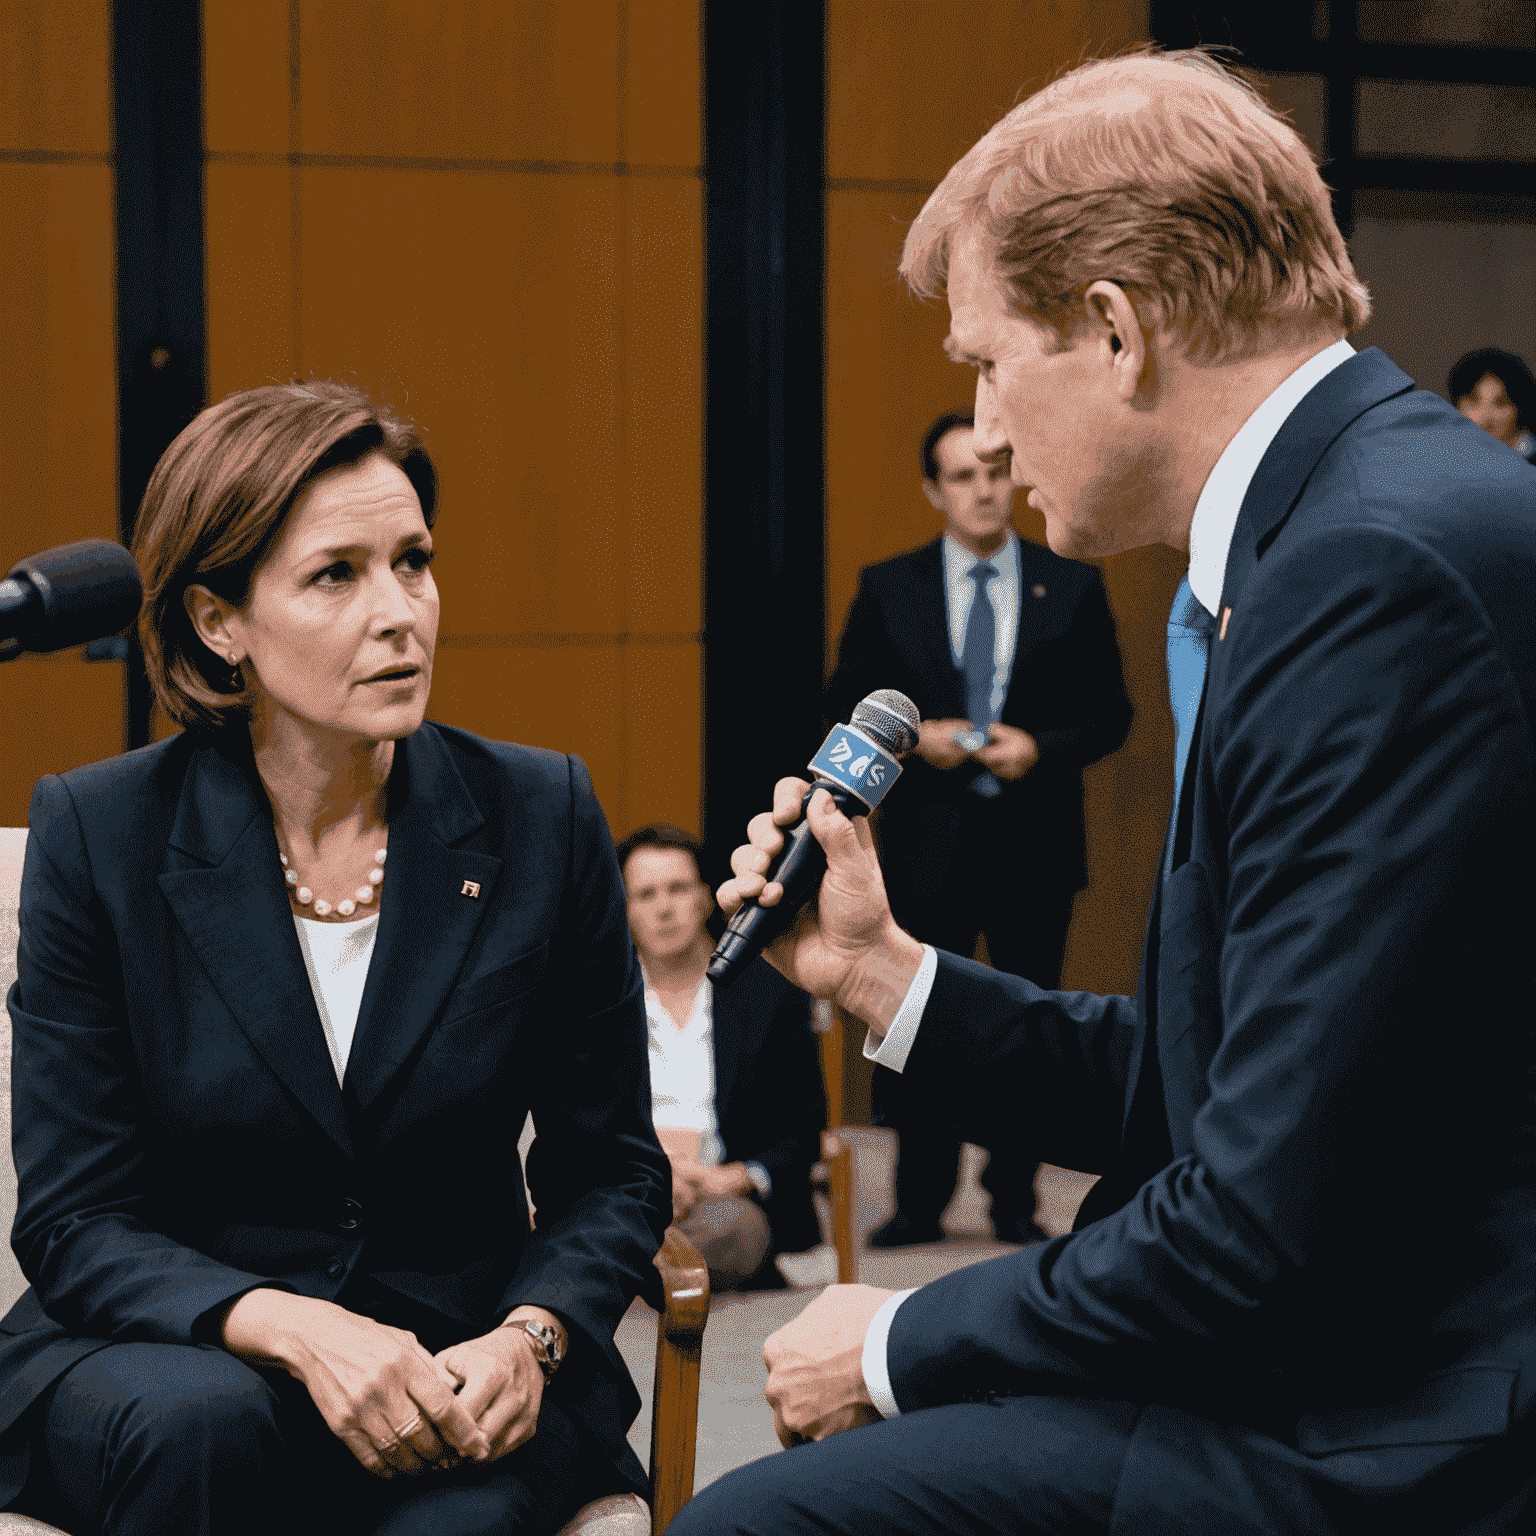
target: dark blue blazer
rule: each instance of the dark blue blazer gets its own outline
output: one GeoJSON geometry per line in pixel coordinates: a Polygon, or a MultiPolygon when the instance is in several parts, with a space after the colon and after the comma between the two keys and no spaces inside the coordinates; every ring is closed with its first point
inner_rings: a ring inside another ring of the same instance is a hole
{"type": "MultiPolygon", "coordinates": [[[[637,1292],[658,1299],[652,1259],[670,1214],[668,1166],[651,1127],[643,991],[611,841],[581,761],[429,724],[398,745],[389,788],[390,854],[380,926],[343,1086],[335,1079],[284,890],[273,823],[244,732],[214,743],[188,735],[38,783],[33,799],[22,889],[18,979],[8,999],[14,1034],[13,1115],[19,1199],[12,1243],[31,1286],[0,1325],[0,1435],[74,1362],[109,1341],[204,1342],[229,1301],[264,1282],[329,1300],[366,1279],[422,1325],[431,1349],[489,1330],[516,1304],[537,1303],[561,1315],[573,1334],[569,1359],[554,1384],[624,1480],[642,1492],[645,1478],[624,1437],[639,1402],[612,1337],[637,1292]],[[531,1233],[516,1143],[530,1107],[538,1130],[527,1167],[539,1225],[531,1233]]],[[[0,1473],[0,1508],[19,1492],[15,1434],[0,1473]]]]}
{"type": "Polygon", "coordinates": [[[728,986],[712,990],[712,1036],[715,1076],[715,1111],[726,1162],[758,1161],[770,1176],[771,1194],[763,1204],[770,1226],[772,1252],[804,1250],[822,1241],[810,1185],[811,1169],[819,1157],[821,1132],[826,1122],[826,1105],[817,1040],[811,1025],[809,997],[759,958],[728,986]]]}
{"type": "Polygon", "coordinates": [[[1532,996],[1536,923],[1536,472],[1370,349],[1321,380],[1280,430],[1246,495],[1229,556],[1202,711],[1167,876],[1158,883],[1137,999],[1054,993],[945,955],[907,1068],[979,1144],[1022,1120],[1049,1161],[1101,1174],[1071,1235],[927,1285],[898,1309],[888,1343],[893,1387],[902,1409],[991,1394],[1062,1393],[1144,1402],[1115,1506],[1115,1531],[1527,1531],[1536,1492],[1536,1040],[1532,996]]]}
{"type": "MultiPolygon", "coordinates": [[[[1020,539],[1021,592],[1014,659],[1000,719],[1035,736],[1040,761],[1023,779],[1003,784],[997,807],[1009,837],[1028,838],[1031,881],[1046,890],[1070,894],[1087,883],[1082,769],[1121,746],[1132,719],[1112,617],[1098,570],[1020,539]]],[[[941,539],[920,548],[864,569],[840,642],[837,663],[824,705],[832,720],[848,721],[855,704],[877,688],[894,688],[910,696],[923,718],[965,718],[965,684],[950,647],[941,539]]],[[[957,854],[970,774],[965,770],[941,771],[913,754],[905,760],[902,788],[882,805],[886,855],[920,867],[945,867],[957,854]]]]}

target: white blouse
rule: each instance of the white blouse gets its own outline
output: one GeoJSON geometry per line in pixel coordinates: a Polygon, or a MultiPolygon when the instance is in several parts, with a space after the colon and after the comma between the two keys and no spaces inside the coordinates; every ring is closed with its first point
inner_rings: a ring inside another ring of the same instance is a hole
{"type": "Polygon", "coordinates": [[[316,1005],[325,1030],[328,1047],[339,1083],[343,1080],[356,1026],[369,966],[377,934],[379,914],[351,923],[335,924],[294,916],[295,923],[316,1005]]]}

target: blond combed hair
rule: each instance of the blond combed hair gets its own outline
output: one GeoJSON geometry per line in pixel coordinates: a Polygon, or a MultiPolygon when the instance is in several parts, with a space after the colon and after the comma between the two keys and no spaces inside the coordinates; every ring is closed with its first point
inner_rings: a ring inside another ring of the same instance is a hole
{"type": "Polygon", "coordinates": [[[1247,80],[1202,50],[1161,53],[1145,50],[1080,65],[1013,108],[947,173],[908,232],[899,268],[909,287],[924,298],[944,292],[952,250],[960,237],[975,232],[1017,312],[1069,337],[1083,318],[1084,290],[1101,278],[1125,288],[1144,323],[1183,334],[1189,357],[1210,362],[1257,354],[1282,339],[1324,331],[1354,331],[1370,316],[1370,296],[1354,272],[1315,159],[1302,139],[1247,80]]]}

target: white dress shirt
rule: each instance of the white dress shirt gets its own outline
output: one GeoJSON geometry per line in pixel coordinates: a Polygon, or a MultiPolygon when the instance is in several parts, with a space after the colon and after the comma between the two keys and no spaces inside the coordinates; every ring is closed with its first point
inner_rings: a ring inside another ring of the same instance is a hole
{"type": "MultiPolygon", "coordinates": [[[[991,708],[994,719],[1000,714],[1010,680],[1017,635],[1021,573],[1017,536],[1010,531],[1002,548],[985,560],[996,568],[998,575],[987,580],[987,593],[995,614],[994,669],[991,708]]],[[[965,634],[977,586],[968,575],[980,558],[946,533],[942,540],[947,614],[952,656],[956,666],[961,666],[965,634]]]]}
{"type": "MultiPolygon", "coordinates": [[[[1244,499],[1262,458],[1292,412],[1319,381],[1354,355],[1354,349],[1342,338],[1314,356],[1286,378],[1261,404],[1230,441],[1210,473],[1198,499],[1191,526],[1189,580],[1195,596],[1213,617],[1217,615],[1231,542],[1244,499]]],[[[865,1057],[899,1072],[903,1071],[928,1001],[937,967],[936,951],[925,945],[922,963],[883,1041],[873,1045],[874,1036],[865,1038],[865,1057]]],[[[886,1347],[894,1312],[912,1291],[906,1290],[887,1298],[867,1329],[862,1361],[863,1374],[876,1408],[887,1418],[899,1412],[890,1383],[886,1347]]]]}
{"type": "MultiPolygon", "coordinates": [[[[700,1131],[701,1143],[697,1161],[706,1166],[719,1166],[724,1160],[724,1145],[719,1135],[716,1111],[712,1005],[712,985],[705,976],[694,994],[686,1027],[680,1031],[647,977],[644,985],[651,1072],[653,1124],[700,1131]]],[[[763,1201],[772,1197],[772,1179],[763,1163],[748,1159],[742,1163],[754,1190],[763,1201]]]]}
{"type": "Polygon", "coordinates": [[[378,913],[365,919],[340,925],[293,916],[315,1001],[325,1032],[327,1045],[339,1083],[344,1078],[378,928],[378,913]]]}
{"type": "Polygon", "coordinates": [[[712,986],[705,976],[696,989],[685,1026],[680,1030],[647,977],[644,987],[651,1075],[652,1117],[654,1124],[698,1131],[702,1139],[697,1161],[707,1166],[718,1166],[724,1157],[715,1110],[715,1081],[712,1030],[712,986]]]}

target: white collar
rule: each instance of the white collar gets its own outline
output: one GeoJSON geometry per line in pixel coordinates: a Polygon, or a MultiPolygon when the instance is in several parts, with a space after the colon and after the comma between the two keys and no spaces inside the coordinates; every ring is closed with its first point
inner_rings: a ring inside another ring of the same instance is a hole
{"type": "Polygon", "coordinates": [[[1214,466],[1198,498],[1190,530],[1188,579],[1194,594],[1214,618],[1220,602],[1230,544],[1247,491],[1263,457],[1291,413],[1320,380],[1354,355],[1354,348],[1342,338],[1303,363],[1266,398],[1234,436],[1214,466]]]}
{"type": "Polygon", "coordinates": [[[946,584],[952,588],[967,579],[972,568],[983,558],[997,568],[1001,578],[1007,579],[1015,575],[1017,568],[1017,534],[1010,527],[1003,546],[990,557],[979,557],[946,532],[942,537],[946,584]]]}

